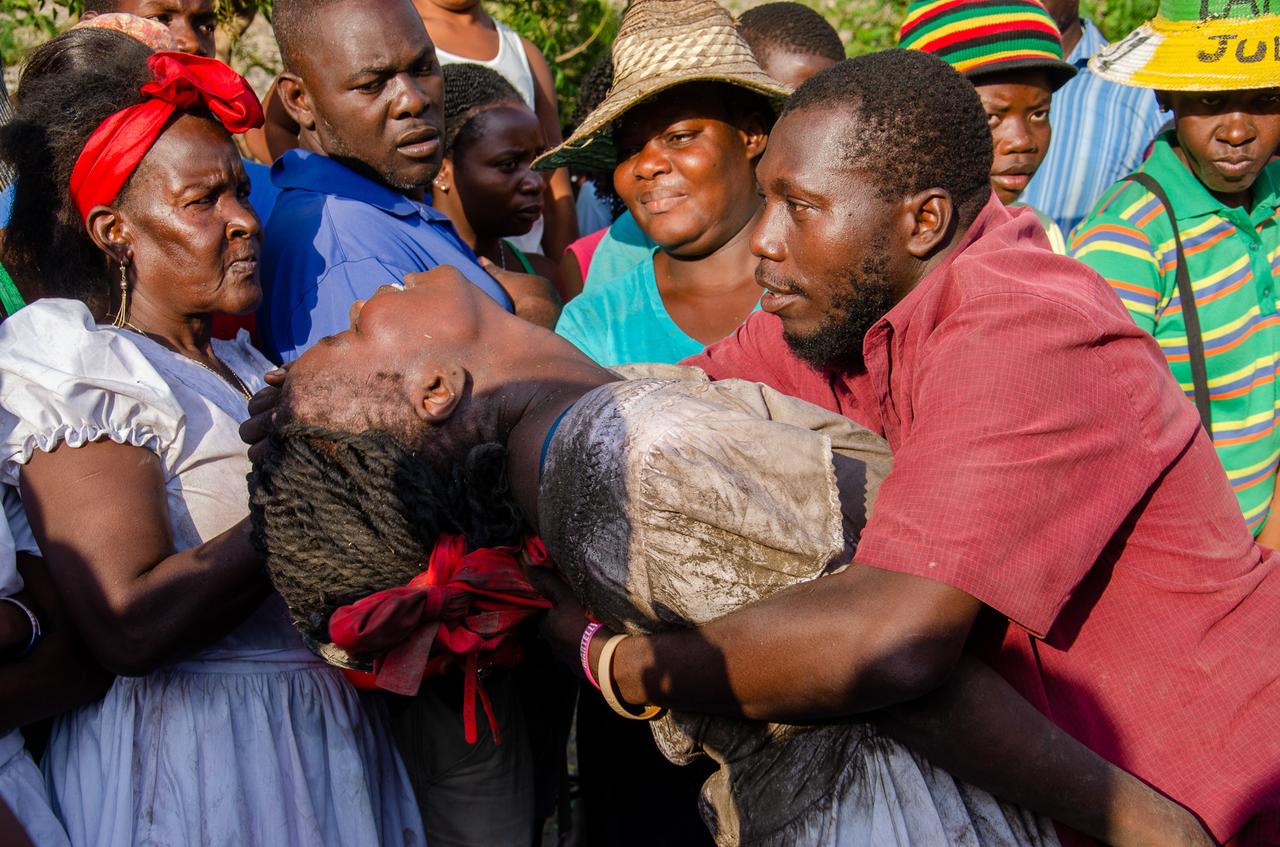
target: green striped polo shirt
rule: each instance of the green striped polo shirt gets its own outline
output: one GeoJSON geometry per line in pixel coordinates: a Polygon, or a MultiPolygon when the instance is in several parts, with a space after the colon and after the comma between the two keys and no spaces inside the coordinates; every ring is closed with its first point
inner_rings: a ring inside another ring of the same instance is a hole
{"type": "MultiPolygon", "coordinates": [[[[1173,204],[1199,316],[1205,351],[1214,443],[1232,484],[1248,526],[1256,535],[1268,516],[1280,450],[1277,426],[1280,398],[1276,382],[1280,337],[1276,284],[1280,275],[1279,162],[1266,168],[1252,188],[1252,210],[1227,207],[1213,197],[1177,157],[1167,133],[1158,138],[1142,169],[1158,181],[1173,204]]],[[[1123,180],[1110,188],[1072,235],[1069,254],[1092,267],[1109,282],[1138,324],[1156,338],[1175,376],[1189,397],[1195,397],[1187,341],[1176,282],[1176,254],[1171,223],[1158,199],[1139,184],[1123,180]]]]}

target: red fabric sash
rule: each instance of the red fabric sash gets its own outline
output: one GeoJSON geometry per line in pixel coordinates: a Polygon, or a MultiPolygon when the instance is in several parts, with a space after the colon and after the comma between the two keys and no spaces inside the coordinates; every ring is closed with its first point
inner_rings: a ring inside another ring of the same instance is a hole
{"type": "Polygon", "coordinates": [[[153,79],[141,88],[145,101],[112,114],[93,132],[77,160],[69,182],[70,193],[83,221],[94,207],[113,202],[127,181],[163,131],[168,120],[175,112],[200,107],[206,108],[229,132],[240,133],[263,124],[263,113],[257,97],[244,79],[228,66],[214,59],[167,51],[153,54],[147,60],[153,79]]]}
{"type": "Polygon", "coordinates": [[[406,585],[381,591],[334,611],[328,623],[332,643],[354,655],[377,655],[372,683],[378,688],[408,696],[415,695],[429,672],[461,658],[464,672],[463,718],[467,741],[474,744],[478,738],[475,713],[477,697],[488,719],[496,743],[501,739],[488,696],[479,682],[480,663],[513,665],[520,657],[519,646],[507,638],[518,625],[551,605],[526,581],[517,555],[522,551],[536,565],[547,561],[545,548],[537,537],[528,537],[521,548],[481,548],[466,554],[464,538],[445,534],[438,539],[426,569],[406,585]]]}

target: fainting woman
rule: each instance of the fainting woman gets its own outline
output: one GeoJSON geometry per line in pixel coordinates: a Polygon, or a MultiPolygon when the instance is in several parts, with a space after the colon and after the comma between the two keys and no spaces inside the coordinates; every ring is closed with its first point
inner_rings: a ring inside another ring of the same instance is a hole
{"type": "MultiPolygon", "coordinates": [[[[351,328],[316,345],[291,366],[250,486],[255,535],[298,626],[313,639],[329,640],[328,619],[340,607],[415,578],[441,533],[463,534],[479,546],[518,543],[522,528],[507,505],[476,515],[473,503],[509,492],[529,531],[537,531],[587,607],[614,633],[648,633],[683,629],[722,617],[754,601],[842,570],[890,460],[882,440],[840,417],[751,382],[710,382],[686,368],[628,381],[592,362],[569,342],[515,319],[478,297],[454,269],[443,267],[407,277],[403,290],[388,285],[352,310],[351,328]]],[[[849,719],[806,726],[649,710],[622,702],[610,681],[610,645],[584,639],[586,672],[620,714],[650,719],[662,751],[676,762],[709,755],[720,767],[703,791],[703,817],[721,845],[930,844],[1057,845],[1051,822],[954,777],[885,734],[899,729],[930,753],[998,786],[1013,800],[1115,844],[1206,843],[1192,816],[1059,731],[991,671],[974,662],[962,665],[943,699],[878,714],[879,725],[849,719]]]]}

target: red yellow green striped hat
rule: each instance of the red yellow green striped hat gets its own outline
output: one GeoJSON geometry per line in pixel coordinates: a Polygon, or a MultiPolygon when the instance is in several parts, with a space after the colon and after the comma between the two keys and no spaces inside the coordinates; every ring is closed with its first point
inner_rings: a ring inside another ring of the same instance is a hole
{"type": "Polygon", "coordinates": [[[1043,70],[1055,90],[1075,75],[1076,68],[1064,61],[1060,32],[1046,8],[1035,0],[918,0],[910,4],[899,34],[900,47],[931,53],[945,60],[966,77],[972,78],[986,74],[1021,69],[1043,70]]]}
{"type": "Polygon", "coordinates": [[[1160,0],[1155,18],[1145,23],[1125,38],[1106,47],[1090,60],[1088,68],[1100,77],[1126,85],[1172,91],[1225,91],[1280,87],[1280,3],[1267,0],[1160,0]]]}

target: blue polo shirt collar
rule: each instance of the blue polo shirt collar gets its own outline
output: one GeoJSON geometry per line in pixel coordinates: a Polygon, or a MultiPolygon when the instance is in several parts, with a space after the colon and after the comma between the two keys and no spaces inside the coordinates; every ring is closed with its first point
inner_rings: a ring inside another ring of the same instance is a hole
{"type": "Polygon", "coordinates": [[[420,215],[430,221],[447,220],[446,216],[434,209],[428,204],[414,200],[353,170],[325,155],[299,149],[292,149],[281,155],[271,168],[271,181],[280,189],[302,189],[349,199],[370,205],[399,217],[420,215]]]}

